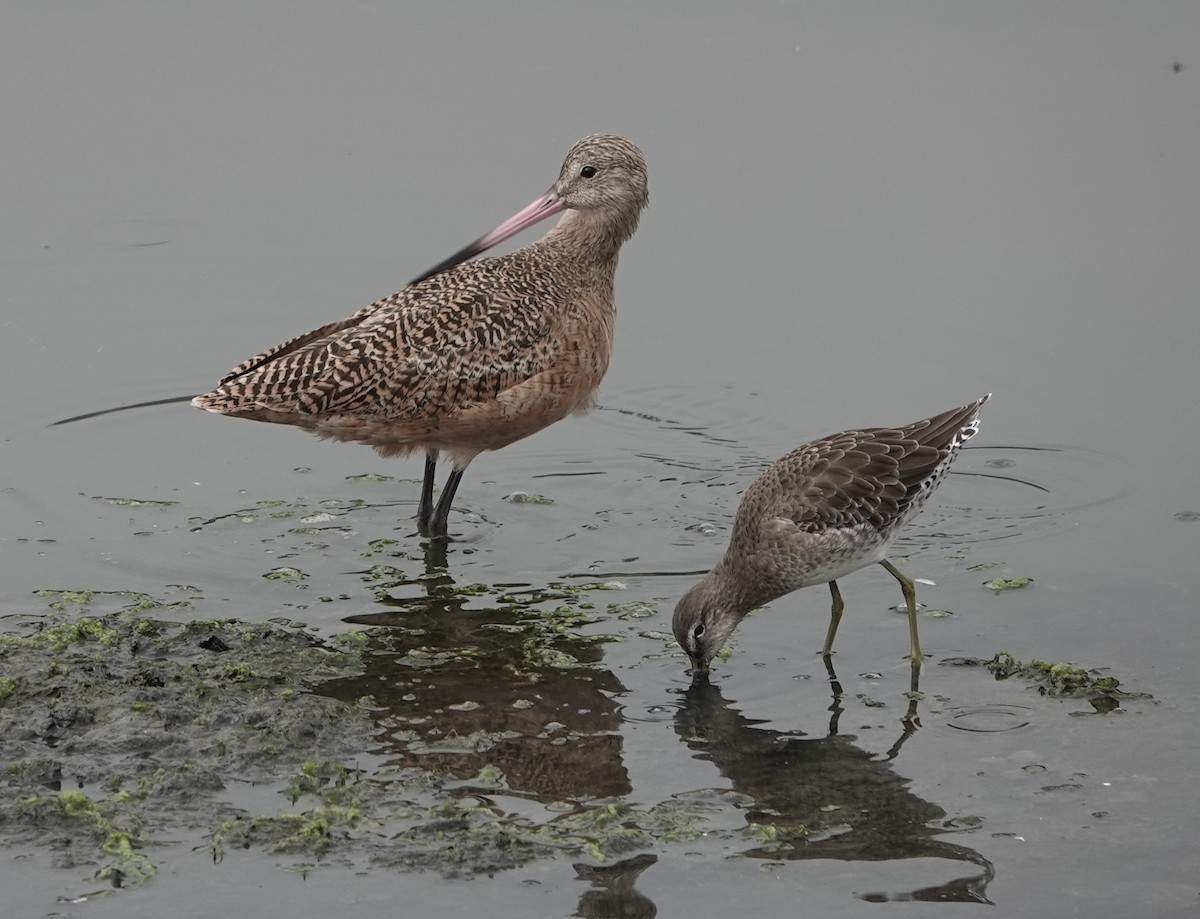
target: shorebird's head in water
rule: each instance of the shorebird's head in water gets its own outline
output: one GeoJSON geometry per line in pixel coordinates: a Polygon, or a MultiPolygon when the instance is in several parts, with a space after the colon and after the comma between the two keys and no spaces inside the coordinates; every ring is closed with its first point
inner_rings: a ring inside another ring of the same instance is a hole
{"type": "Polygon", "coordinates": [[[677,641],[688,655],[694,668],[699,671],[707,670],[710,662],[722,649],[740,620],[739,616],[723,602],[717,592],[713,590],[709,580],[705,579],[694,586],[679,600],[674,613],[672,627],[677,641]]]}
{"type": "Polygon", "coordinates": [[[566,208],[578,210],[604,210],[635,221],[648,201],[648,184],[646,163],[640,150],[629,141],[616,135],[596,134],[584,138],[575,144],[567,155],[554,189],[566,208]]]}

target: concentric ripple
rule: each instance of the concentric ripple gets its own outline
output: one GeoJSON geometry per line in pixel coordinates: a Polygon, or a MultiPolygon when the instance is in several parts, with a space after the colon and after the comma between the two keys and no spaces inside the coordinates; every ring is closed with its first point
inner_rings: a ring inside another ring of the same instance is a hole
{"type": "Polygon", "coordinates": [[[998,733],[1018,730],[1027,727],[1031,722],[1031,709],[1026,706],[998,703],[987,705],[947,709],[946,725],[958,730],[982,733],[998,733]]]}

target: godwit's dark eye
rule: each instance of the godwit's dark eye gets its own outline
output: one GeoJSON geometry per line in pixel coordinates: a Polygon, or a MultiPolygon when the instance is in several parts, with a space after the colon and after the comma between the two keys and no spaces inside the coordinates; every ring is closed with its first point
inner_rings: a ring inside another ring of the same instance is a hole
{"type": "Polygon", "coordinates": [[[580,174],[582,178],[591,178],[595,176],[598,171],[596,167],[591,165],[586,165],[580,169],[580,174]]]}
{"type": "Polygon", "coordinates": [[[697,640],[703,635],[705,631],[705,627],[703,623],[701,623],[696,625],[693,631],[693,635],[697,640]]]}

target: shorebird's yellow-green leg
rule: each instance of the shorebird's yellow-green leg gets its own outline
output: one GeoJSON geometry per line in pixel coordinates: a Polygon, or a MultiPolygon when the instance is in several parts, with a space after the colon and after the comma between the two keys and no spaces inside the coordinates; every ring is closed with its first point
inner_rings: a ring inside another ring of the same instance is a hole
{"type": "Polygon", "coordinates": [[[910,629],[910,652],[912,667],[916,669],[922,666],[922,653],[919,645],[915,584],[886,559],[879,563],[899,581],[906,603],[910,629]]]}
{"type": "Polygon", "coordinates": [[[829,581],[829,585],[832,597],[831,619],[822,653],[826,657],[831,654],[832,645],[844,610],[844,603],[838,587],[835,581],[829,581]]]}

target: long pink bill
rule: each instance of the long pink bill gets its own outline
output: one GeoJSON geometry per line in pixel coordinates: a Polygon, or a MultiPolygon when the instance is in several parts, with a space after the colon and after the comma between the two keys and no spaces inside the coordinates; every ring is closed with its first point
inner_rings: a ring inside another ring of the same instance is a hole
{"type": "Polygon", "coordinates": [[[489,232],[413,280],[410,285],[416,284],[470,259],[538,222],[563,210],[565,206],[559,197],[555,187],[551,186],[548,191],[521,210],[489,232]]]}

